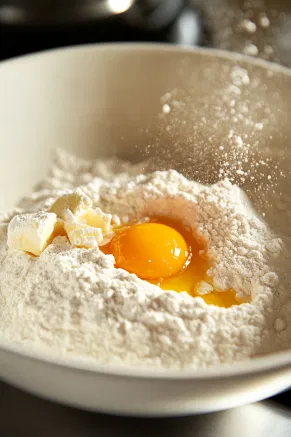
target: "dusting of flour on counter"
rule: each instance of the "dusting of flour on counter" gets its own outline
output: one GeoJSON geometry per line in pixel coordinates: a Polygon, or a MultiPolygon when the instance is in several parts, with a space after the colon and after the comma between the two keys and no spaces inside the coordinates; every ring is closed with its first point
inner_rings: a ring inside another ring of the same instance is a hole
{"type": "Polygon", "coordinates": [[[143,164],[133,165],[113,159],[91,162],[80,159],[58,150],[50,176],[38,186],[32,196],[22,199],[15,213],[2,214],[0,229],[0,331],[3,339],[47,351],[53,356],[81,356],[102,363],[171,368],[199,368],[237,361],[291,347],[291,300],[289,296],[291,277],[289,240],[275,234],[255,212],[242,190],[225,179],[212,186],[205,186],[189,180],[174,170],[144,174],[143,164]],[[167,292],[121,269],[115,269],[113,255],[104,255],[98,248],[90,249],[73,248],[65,237],[56,237],[38,258],[7,247],[7,224],[16,212],[35,212],[48,210],[57,197],[76,187],[80,187],[93,200],[93,205],[108,213],[118,215],[123,222],[153,215],[163,215],[181,220],[207,242],[208,253],[215,262],[208,272],[217,290],[234,289],[239,297],[250,302],[228,308],[222,308],[206,304],[201,297],[194,298],[186,293],[167,292]]]}

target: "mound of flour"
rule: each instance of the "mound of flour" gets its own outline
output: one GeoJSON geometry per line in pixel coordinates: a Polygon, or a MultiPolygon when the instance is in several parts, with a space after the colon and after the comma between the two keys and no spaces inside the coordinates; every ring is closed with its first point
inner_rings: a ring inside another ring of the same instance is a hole
{"type": "Polygon", "coordinates": [[[49,177],[38,186],[33,194],[20,202],[17,212],[31,212],[47,209],[58,196],[77,186],[81,187],[92,199],[95,205],[110,213],[116,214],[124,221],[154,215],[166,215],[181,220],[199,237],[203,237],[207,243],[208,251],[214,262],[208,273],[217,289],[234,288],[239,296],[251,302],[225,309],[205,304],[201,298],[193,298],[186,293],[167,292],[121,269],[114,269],[114,258],[99,251],[72,248],[65,237],[57,237],[38,259],[7,247],[6,242],[7,224],[16,211],[2,215],[0,231],[0,331],[3,339],[41,349],[53,355],[78,356],[102,363],[114,363],[167,368],[197,368],[232,362],[291,347],[291,300],[289,296],[291,276],[289,267],[290,253],[288,242],[273,233],[253,209],[243,192],[226,179],[212,186],[204,186],[189,180],[173,170],[143,174],[143,165],[134,166],[114,159],[92,162],[85,161],[58,151],[49,177]]]}

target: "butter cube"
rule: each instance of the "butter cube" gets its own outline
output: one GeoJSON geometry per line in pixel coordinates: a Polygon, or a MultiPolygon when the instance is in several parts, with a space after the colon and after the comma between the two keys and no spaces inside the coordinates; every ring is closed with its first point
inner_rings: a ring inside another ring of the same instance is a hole
{"type": "Polygon", "coordinates": [[[85,224],[74,222],[65,223],[65,229],[67,233],[70,243],[74,246],[79,247],[90,248],[94,248],[98,247],[103,240],[103,234],[101,229],[89,226],[85,224]]]}
{"type": "Polygon", "coordinates": [[[57,221],[57,217],[55,213],[42,212],[17,215],[11,220],[8,226],[8,232],[7,245],[12,248],[32,253],[37,256],[39,256],[45,248],[53,234],[55,226],[57,221]]]}
{"type": "Polygon", "coordinates": [[[58,198],[51,207],[49,211],[56,214],[60,218],[64,220],[66,219],[66,212],[67,210],[71,211],[74,216],[79,216],[85,213],[92,205],[92,201],[81,189],[77,188],[77,189],[73,191],[58,198]]]}
{"type": "Polygon", "coordinates": [[[90,208],[86,213],[85,218],[88,225],[93,227],[100,228],[103,232],[107,232],[110,230],[111,222],[112,215],[104,213],[100,208],[96,208],[94,209],[90,208]]]}

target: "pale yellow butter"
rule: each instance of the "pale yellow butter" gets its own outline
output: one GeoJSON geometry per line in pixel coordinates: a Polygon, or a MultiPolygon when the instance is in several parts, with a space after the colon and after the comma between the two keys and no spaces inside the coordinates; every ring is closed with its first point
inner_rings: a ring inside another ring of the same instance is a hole
{"type": "Polygon", "coordinates": [[[88,225],[93,227],[100,228],[104,232],[109,232],[111,224],[112,215],[104,213],[100,208],[96,208],[94,209],[90,208],[86,213],[84,219],[85,217],[86,222],[88,225]]]}
{"type": "Polygon", "coordinates": [[[56,214],[60,219],[66,220],[66,211],[69,210],[75,216],[80,216],[84,214],[88,209],[92,207],[92,201],[81,189],[77,188],[77,189],[73,191],[58,198],[53,204],[50,209],[50,211],[56,214]]]}
{"type": "Polygon", "coordinates": [[[90,248],[94,248],[98,247],[103,240],[103,234],[101,229],[89,226],[86,224],[75,222],[65,223],[65,229],[67,233],[70,243],[74,246],[79,247],[90,248]]]}
{"type": "Polygon", "coordinates": [[[10,222],[8,228],[8,232],[7,245],[12,248],[32,253],[37,256],[39,256],[45,248],[53,234],[55,226],[57,222],[57,217],[55,213],[45,212],[39,212],[37,213],[16,215],[10,222]]]}

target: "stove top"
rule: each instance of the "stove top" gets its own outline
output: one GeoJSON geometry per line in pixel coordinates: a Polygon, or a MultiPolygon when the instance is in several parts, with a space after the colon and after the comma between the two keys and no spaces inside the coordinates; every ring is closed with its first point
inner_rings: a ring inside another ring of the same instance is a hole
{"type": "Polygon", "coordinates": [[[82,411],[53,403],[33,396],[23,392],[6,384],[2,383],[0,387],[0,435],[4,437],[21,437],[25,436],[38,437],[96,437],[112,437],[129,436],[141,437],[145,436],[190,437],[289,437],[291,433],[291,409],[277,402],[283,395],[270,400],[226,411],[195,416],[175,418],[134,418],[113,416],[82,411]]]}

